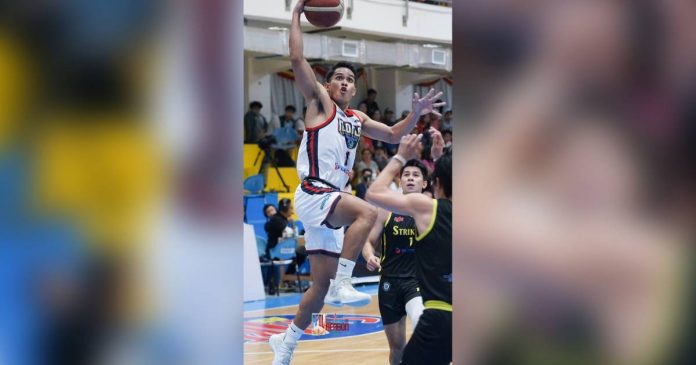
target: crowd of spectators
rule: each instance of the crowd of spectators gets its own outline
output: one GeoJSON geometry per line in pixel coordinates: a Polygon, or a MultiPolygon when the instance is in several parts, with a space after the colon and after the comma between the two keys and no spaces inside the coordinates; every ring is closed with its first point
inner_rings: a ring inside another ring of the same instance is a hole
{"type": "MultiPolygon", "coordinates": [[[[377,176],[386,165],[391,157],[396,154],[398,144],[391,144],[371,139],[364,135],[358,148],[358,157],[355,162],[351,184],[357,196],[361,197],[369,185],[377,176]]],[[[412,133],[424,133],[424,147],[421,159],[431,174],[434,168],[434,162],[430,155],[430,141],[427,131],[432,127],[440,131],[445,141],[445,148],[451,148],[452,142],[452,132],[453,116],[452,111],[442,108],[438,110],[442,117],[432,113],[420,117],[412,133]]],[[[410,111],[403,111],[397,120],[394,110],[388,107],[380,109],[376,100],[378,92],[374,89],[369,89],[366,98],[357,105],[357,109],[365,113],[372,119],[391,126],[407,117],[410,111]]],[[[399,179],[395,179],[392,188],[399,191],[399,179]]]]}

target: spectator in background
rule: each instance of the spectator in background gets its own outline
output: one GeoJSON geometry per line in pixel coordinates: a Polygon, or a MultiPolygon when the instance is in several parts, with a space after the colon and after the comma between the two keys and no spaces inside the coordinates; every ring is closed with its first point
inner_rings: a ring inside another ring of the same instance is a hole
{"type": "Polygon", "coordinates": [[[452,131],[448,129],[447,129],[442,132],[443,139],[445,143],[444,146],[445,149],[447,149],[451,148],[452,144],[452,131]]]}
{"type": "Polygon", "coordinates": [[[385,108],[384,112],[384,116],[382,120],[383,123],[389,126],[391,126],[395,124],[395,114],[393,110],[389,108],[385,108]]]}
{"type": "Polygon", "coordinates": [[[382,171],[387,164],[389,159],[386,149],[383,147],[376,147],[375,150],[375,157],[374,159],[377,164],[379,171],[382,171]]]}
{"type": "Polygon", "coordinates": [[[426,128],[424,128],[424,131],[428,131],[431,126],[439,131],[441,130],[441,118],[437,115],[435,114],[431,114],[430,117],[430,126],[426,128]]]}
{"type": "Polygon", "coordinates": [[[279,201],[277,213],[270,217],[264,228],[266,230],[267,236],[266,256],[270,258],[270,250],[276,246],[281,238],[286,238],[293,235],[292,228],[289,227],[291,217],[293,213],[292,201],[288,198],[284,198],[279,201]]]}
{"type": "Polygon", "coordinates": [[[424,114],[426,115],[422,115],[416,125],[417,133],[420,134],[424,133],[424,131],[426,131],[430,128],[431,122],[431,115],[429,114],[424,114]]]}
{"type": "Polygon", "coordinates": [[[452,110],[448,110],[444,113],[443,118],[440,130],[443,131],[452,130],[452,110]]]}
{"type": "Polygon", "coordinates": [[[399,175],[395,175],[394,179],[392,181],[389,186],[389,189],[400,193],[402,192],[400,176],[399,175]]]}
{"type": "MultiPolygon", "coordinates": [[[[371,139],[370,142],[371,147],[370,150],[373,151],[377,148],[380,148],[385,146],[385,142],[375,139],[371,139]]],[[[369,116],[370,118],[376,121],[382,122],[382,115],[380,111],[381,110],[376,110],[370,115],[369,116]]]]}
{"type": "Polygon", "coordinates": [[[267,221],[273,216],[277,213],[277,211],[276,207],[272,204],[266,204],[265,206],[264,204],[263,211],[265,218],[266,216],[267,221]]]}
{"type": "Polygon", "coordinates": [[[360,138],[360,143],[358,147],[359,152],[357,152],[361,155],[362,155],[362,151],[366,150],[373,151],[374,149],[373,140],[370,138],[364,135],[363,134],[360,138]]]}
{"type": "Polygon", "coordinates": [[[362,171],[365,169],[370,169],[375,177],[379,172],[379,168],[377,164],[373,159],[373,152],[367,149],[362,150],[361,160],[357,164],[358,171],[362,171]]]}
{"type": "Polygon", "coordinates": [[[435,164],[432,158],[430,148],[423,148],[423,150],[421,154],[421,162],[427,167],[429,177],[433,173],[435,168],[435,164]]]}
{"type": "Polygon", "coordinates": [[[361,101],[366,104],[367,109],[367,113],[366,113],[369,117],[371,114],[372,116],[375,111],[379,110],[379,107],[376,101],[377,93],[377,91],[373,89],[369,89],[367,93],[367,97],[365,100],[361,101]]]}
{"type": "Polygon", "coordinates": [[[295,118],[296,108],[292,105],[287,105],[285,108],[285,113],[281,116],[274,116],[269,125],[269,129],[268,134],[273,134],[276,138],[278,144],[282,148],[287,150],[296,146],[302,140],[302,135],[298,130],[298,124],[302,123],[301,130],[304,131],[304,123],[295,118]]]}
{"type": "Polygon", "coordinates": [[[357,109],[358,110],[364,113],[369,115],[368,112],[367,104],[363,101],[359,103],[357,109]]]}
{"type": "Polygon", "coordinates": [[[369,117],[376,121],[382,121],[382,114],[380,110],[374,110],[372,114],[368,114],[369,117]]]}
{"type": "Polygon", "coordinates": [[[296,130],[299,136],[298,145],[301,143],[301,140],[305,131],[305,117],[307,108],[308,107],[304,106],[302,111],[302,115],[297,119],[296,124],[296,130]]]}
{"type": "Polygon", "coordinates": [[[263,106],[259,101],[252,101],[249,105],[249,111],[245,114],[244,119],[245,136],[244,143],[257,143],[259,139],[267,133],[268,127],[268,123],[265,117],[260,112],[263,106]]]}
{"type": "Polygon", "coordinates": [[[365,195],[373,180],[373,174],[372,169],[366,168],[361,170],[361,176],[359,184],[356,187],[356,196],[362,199],[365,199],[365,195]]]}

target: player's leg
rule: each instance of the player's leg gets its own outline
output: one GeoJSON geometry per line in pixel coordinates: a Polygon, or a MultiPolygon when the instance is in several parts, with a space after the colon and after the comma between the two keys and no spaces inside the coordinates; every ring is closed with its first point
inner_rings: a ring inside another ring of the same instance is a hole
{"type": "Polygon", "coordinates": [[[390,350],[389,359],[391,365],[398,365],[401,361],[404,348],[406,345],[406,317],[404,316],[397,322],[386,325],[384,325],[384,329],[388,342],[390,350]]]}
{"type": "Polygon", "coordinates": [[[327,223],[333,227],[341,227],[350,225],[350,229],[346,232],[340,257],[348,260],[355,261],[360,253],[370,231],[377,217],[377,211],[376,207],[357,197],[349,194],[341,194],[341,198],[335,203],[336,205],[333,211],[326,219],[327,223]]]}
{"type": "Polygon", "coordinates": [[[405,279],[403,283],[404,288],[404,293],[405,309],[414,329],[416,328],[418,321],[424,310],[424,306],[420,291],[418,282],[416,278],[412,278],[408,279],[405,279]]]}
{"type": "Polygon", "coordinates": [[[304,293],[295,317],[285,333],[277,334],[270,337],[269,343],[274,353],[273,365],[286,365],[290,363],[294,350],[301,335],[311,322],[312,313],[316,313],[320,312],[324,304],[324,299],[329,288],[330,280],[334,274],[338,259],[334,257],[322,254],[309,255],[311,270],[312,286],[304,293]]]}
{"type": "Polygon", "coordinates": [[[323,307],[325,297],[329,288],[330,280],[334,276],[338,260],[338,258],[322,254],[313,254],[308,256],[310,261],[312,283],[310,287],[304,294],[301,301],[293,323],[298,327],[304,330],[308,327],[311,322],[311,317],[312,313],[319,313],[323,307]]]}
{"type": "Polygon", "coordinates": [[[327,216],[325,224],[330,227],[342,227],[350,224],[350,228],[346,231],[335,277],[335,282],[330,289],[327,303],[333,304],[337,303],[353,305],[367,305],[370,301],[370,295],[359,292],[352,287],[350,280],[356,260],[372,227],[377,216],[377,209],[365,201],[350,194],[341,194],[340,199],[335,200],[332,212],[327,216]]]}
{"type": "Polygon", "coordinates": [[[390,350],[389,359],[391,365],[399,364],[401,360],[403,350],[406,345],[406,311],[405,311],[403,294],[401,290],[400,279],[382,276],[380,280],[378,294],[379,310],[384,325],[384,329],[388,342],[390,350]]]}

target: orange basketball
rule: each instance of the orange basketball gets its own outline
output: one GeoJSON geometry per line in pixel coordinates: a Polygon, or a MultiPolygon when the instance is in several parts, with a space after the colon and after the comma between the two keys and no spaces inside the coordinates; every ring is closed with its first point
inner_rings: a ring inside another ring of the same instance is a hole
{"type": "Polygon", "coordinates": [[[305,16],[310,23],[318,27],[330,27],[336,24],[341,20],[344,10],[343,0],[309,0],[305,2],[304,11],[305,16]]]}

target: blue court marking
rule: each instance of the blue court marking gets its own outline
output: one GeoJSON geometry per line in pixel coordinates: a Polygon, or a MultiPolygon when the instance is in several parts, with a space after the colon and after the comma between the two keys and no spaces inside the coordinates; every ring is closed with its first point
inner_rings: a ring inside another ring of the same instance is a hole
{"type": "MultiPolygon", "coordinates": [[[[301,299],[302,295],[300,292],[287,295],[279,296],[267,296],[265,300],[253,301],[244,303],[244,311],[251,311],[267,309],[271,309],[295,305],[298,305],[301,299]]],[[[372,295],[376,295],[378,291],[378,284],[369,284],[365,285],[356,285],[355,287],[358,291],[372,295]]]]}

